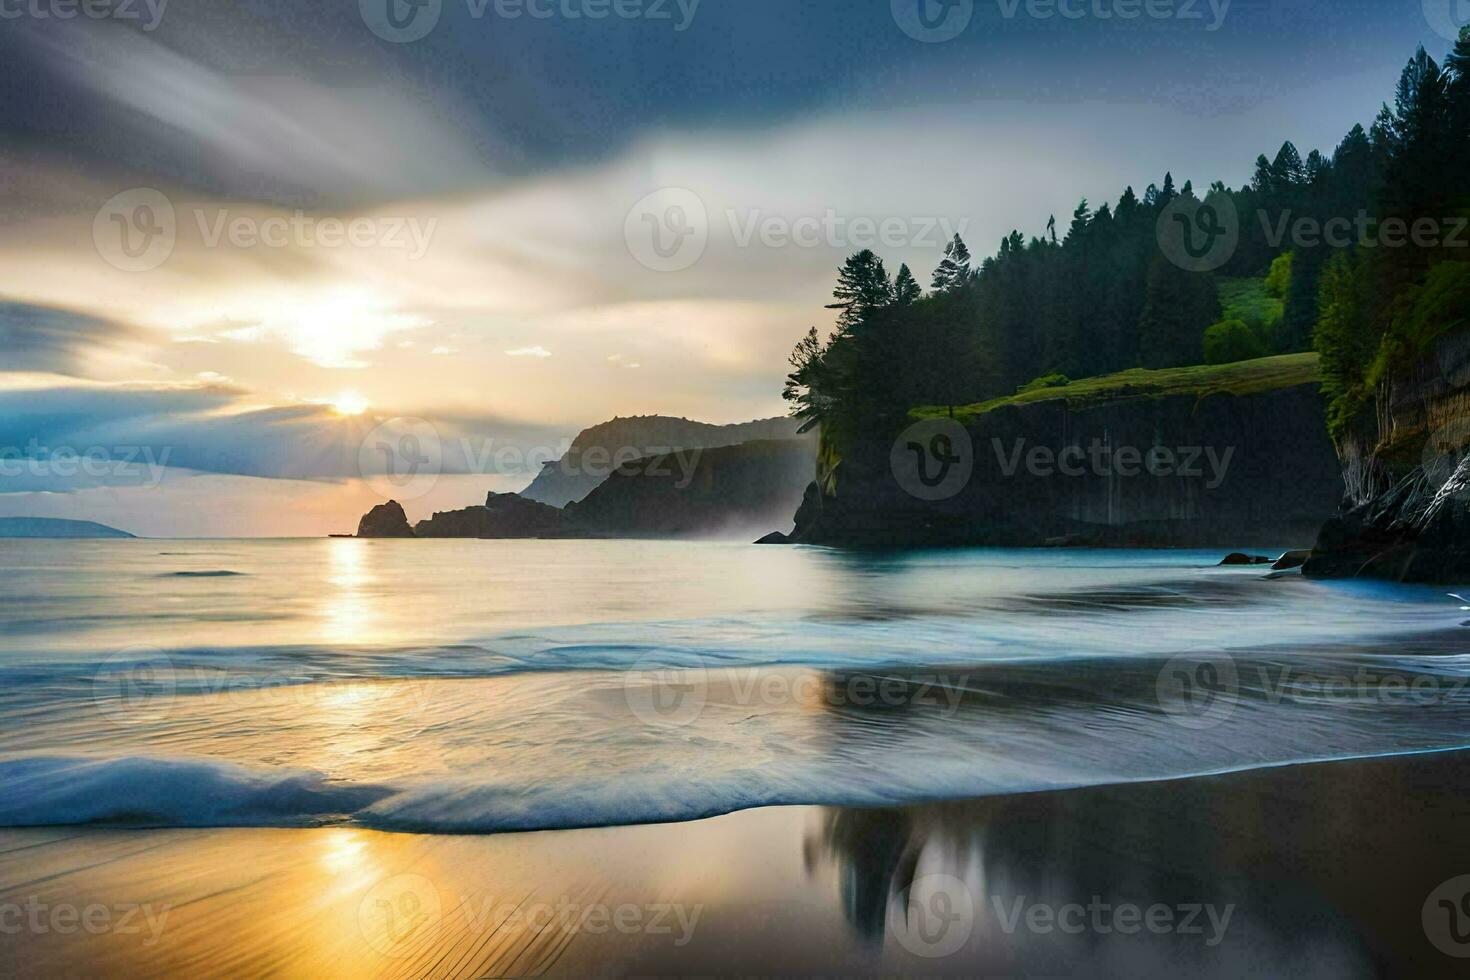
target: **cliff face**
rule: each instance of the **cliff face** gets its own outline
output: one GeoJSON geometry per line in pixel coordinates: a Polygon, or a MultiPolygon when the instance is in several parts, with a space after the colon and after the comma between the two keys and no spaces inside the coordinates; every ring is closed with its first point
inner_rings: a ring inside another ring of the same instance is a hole
{"type": "Polygon", "coordinates": [[[1470,330],[1443,337],[1428,351],[1379,386],[1373,418],[1366,418],[1339,448],[1348,488],[1343,513],[1325,524],[1303,574],[1319,577],[1378,577],[1405,581],[1454,582],[1470,581],[1470,330]]]}
{"type": "Polygon", "coordinates": [[[640,460],[622,467],[584,499],[565,508],[579,528],[601,535],[644,537],[746,536],[788,526],[814,469],[815,446],[812,440],[761,440],[720,448],[674,453],[640,460]]]}
{"type": "Polygon", "coordinates": [[[956,422],[932,418],[893,442],[875,440],[848,453],[835,471],[836,495],[809,489],[797,519],[795,541],[856,546],[1041,545],[1116,546],[1278,547],[1309,542],[1342,495],[1342,482],[1315,379],[1315,360],[1308,356],[1171,372],[1130,372],[961,412],[956,422]],[[946,457],[955,473],[968,467],[968,475],[928,488],[920,477],[939,478],[946,457]]]}
{"type": "Polygon", "coordinates": [[[795,438],[798,421],[787,418],[773,418],[732,425],[716,425],[663,416],[646,416],[615,419],[581,431],[561,459],[547,464],[520,496],[559,508],[582,500],[621,466],[636,460],[682,451],[732,446],[755,440],[774,440],[795,438]]]}

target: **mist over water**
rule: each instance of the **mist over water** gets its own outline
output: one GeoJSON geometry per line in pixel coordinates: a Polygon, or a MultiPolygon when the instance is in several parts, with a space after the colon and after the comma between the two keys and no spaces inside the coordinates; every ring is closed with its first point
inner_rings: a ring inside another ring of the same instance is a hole
{"type": "Polygon", "coordinates": [[[1434,588],[1265,578],[1259,569],[1215,567],[1221,552],[963,551],[872,555],[720,543],[297,540],[0,543],[0,825],[87,823],[298,826],[344,821],[397,830],[471,832],[681,819],[774,803],[879,804],[1162,778],[1302,761],[1448,749],[1470,742],[1470,645],[1460,604],[1434,588]]]}

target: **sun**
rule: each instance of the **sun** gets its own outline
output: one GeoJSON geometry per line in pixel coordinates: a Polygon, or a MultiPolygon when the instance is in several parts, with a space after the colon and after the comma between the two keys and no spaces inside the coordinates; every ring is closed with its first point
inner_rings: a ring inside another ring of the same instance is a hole
{"type": "Polygon", "coordinates": [[[330,402],[333,412],[340,416],[347,417],[362,415],[368,408],[370,403],[361,395],[352,391],[343,391],[330,402]]]}

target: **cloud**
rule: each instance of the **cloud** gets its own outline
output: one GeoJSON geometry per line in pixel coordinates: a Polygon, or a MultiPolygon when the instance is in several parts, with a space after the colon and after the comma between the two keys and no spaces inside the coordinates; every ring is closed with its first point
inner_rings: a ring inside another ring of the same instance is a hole
{"type": "Polygon", "coordinates": [[[543,346],[537,345],[534,346],[518,348],[505,351],[506,356],[519,357],[549,358],[553,354],[543,346]]]}
{"type": "Polygon", "coordinates": [[[136,329],[121,323],[64,309],[19,302],[0,301],[0,372],[41,372],[83,377],[89,360],[95,355],[113,353],[126,343],[138,337],[136,329]]]}
{"type": "MultiPolygon", "coordinates": [[[[451,92],[435,92],[433,100],[418,99],[381,59],[341,85],[325,85],[299,72],[249,74],[220,72],[210,65],[248,61],[251,24],[236,22],[233,30],[214,33],[207,46],[196,44],[193,58],[145,34],[110,23],[53,20],[11,24],[26,40],[13,49],[31,72],[67,89],[68,103],[96,102],[111,141],[129,155],[195,161],[186,173],[229,195],[274,202],[382,199],[453,187],[486,176],[484,165],[462,137],[462,131],[480,129],[478,117],[451,92]]],[[[332,46],[328,37],[316,37],[314,45],[322,55],[332,46]]],[[[215,16],[236,19],[227,9],[215,16]]]]}
{"type": "Polygon", "coordinates": [[[430,431],[437,471],[445,475],[533,474],[523,461],[532,452],[555,459],[571,433],[559,428],[482,414],[442,415],[428,420],[342,416],[323,404],[249,408],[249,394],[225,385],[161,387],[94,385],[0,391],[0,462],[0,493],[65,491],[100,485],[137,485],[149,475],[135,466],[124,472],[78,475],[73,467],[48,466],[46,461],[90,454],[106,460],[130,459],[173,469],[287,480],[341,480],[377,476],[382,464],[373,450],[374,441],[392,440],[399,431],[430,431]]]}

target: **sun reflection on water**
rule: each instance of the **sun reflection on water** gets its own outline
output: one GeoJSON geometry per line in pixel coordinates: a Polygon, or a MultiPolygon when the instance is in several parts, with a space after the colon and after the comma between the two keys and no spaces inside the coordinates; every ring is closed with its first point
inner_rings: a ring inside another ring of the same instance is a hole
{"type": "Polygon", "coordinates": [[[368,542],[352,539],[330,539],[328,543],[328,588],[323,590],[321,613],[323,621],[322,638],[325,642],[347,644],[363,644],[374,640],[375,614],[367,593],[374,580],[369,567],[368,542]]]}

